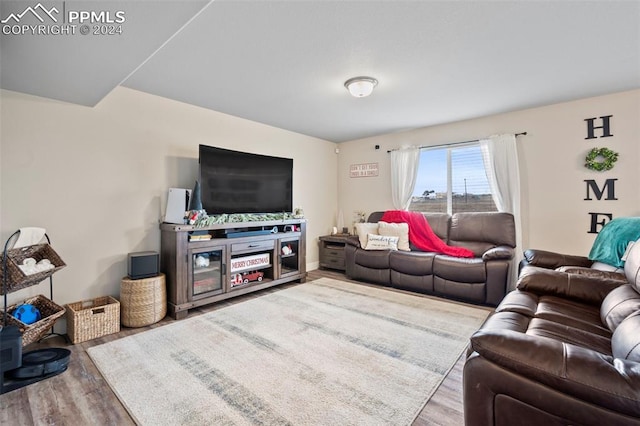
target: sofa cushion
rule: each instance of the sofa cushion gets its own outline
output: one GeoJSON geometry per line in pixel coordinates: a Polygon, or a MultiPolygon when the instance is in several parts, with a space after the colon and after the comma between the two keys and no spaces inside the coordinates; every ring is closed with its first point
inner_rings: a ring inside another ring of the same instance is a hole
{"type": "Polygon", "coordinates": [[[449,245],[466,247],[474,252],[476,256],[480,256],[487,250],[499,245],[504,245],[512,247],[516,246],[515,224],[513,216],[509,213],[492,213],[477,212],[473,213],[454,213],[451,219],[451,225],[449,235],[449,245]]]}
{"type": "Polygon", "coordinates": [[[362,250],[356,249],[354,255],[354,260],[356,265],[373,269],[389,269],[389,254],[392,252],[388,250],[381,250],[373,251],[362,250]]]}
{"type": "Polygon", "coordinates": [[[600,309],[601,319],[604,324],[613,332],[626,317],[637,311],[640,311],[640,294],[630,285],[623,285],[611,291],[604,299],[600,309]]]}
{"type": "Polygon", "coordinates": [[[592,304],[599,307],[603,300],[609,292],[623,284],[622,280],[607,278],[595,279],[585,275],[572,274],[530,265],[526,265],[521,270],[516,287],[521,290],[530,292],[541,295],[545,294],[549,294],[572,299],[582,302],[592,304]]]}
{"type": "Polygon", "coordinates": [[[446,213],[423,213],[424,217],[426,218],[429,225],[436,235],[444,241],[446,242],[448,240],[448,236],[450,229],[451,220],[450,216],[446,213]]]}
{"type": "Polygon", "coordinates": [[[535,316],[540,297],[532,293],[522,291],[517,289],[507,294],[496,309],[496,312],[510,312],[517,313],[532,318],[535,316]]]}
{"type": "Polygon", "coordinates": [[[528,249],[524,251],[524,261],[530,265],[551,269],[555,269],[566,265],[573,266],[578,266],[587,268],[592,266],[593,262],[584,256],[568,255],[545,250],[535,249],[528,249]]]}
{"type": "Polygon", "coordinates": [[[430,294],[434,293],[433,279],[433,275],[411,275],[391,269],[390,273],[391,285],[392,287],[416,292],[430,294]]]}
{"type": "MultiPolygon", "coordinates": [[[[347,264],[347,274],[349,278],[361,280],[372,283],[382,284],[388,286],[390,282],[390,269],[384,268],[379,269],[370,267],[361,266],[357,264],[347,264]]],[[[384,253],[382,252],[366,252],[369,253],[384,253]]]]}
{"type": "Polygon", "coordinates": [[[609,338],[611,335],[611,331],[603,325],[600,319],[600,311],[599,307],[560,297],[552,296],[539,296],[532,293],[520,290],[516,290],[509,293],[502,301],[496,309],[496,312],[512,312],[521,314],[533,318],[539,318],[554,322],[563,326],[582,330],[594,334],[609,338]]]}
{"type": "Polygon", "coordinates": [[[360,246],[364,249],[367,245],[367,240],[368,242],[367,236],[370,234],[378,234],[378,223],[356,223],[355,226],[356,232],[360,242],[360,246]]]}
{"type": "Polygon", "coordinates": [[[389,264],[391,269],[404,274],[418,276],[429,275],[433,275],[433,261],[436,254],[416,251],[406,252],[397,251],[390,253],[389,264]]]}
{"type": "Polygon", "coordinates": [[[614,333],[611,341],[613,357],[637,362],[640,362],[640,333],[637,332],[640,330],[640,310],[622,321],[614,333]]]}
{"type": "Polygon", "coordinates": [[[435,294],[440,294],[455,298],[462,299],[475,303],[487,303],[487,284],[484,282],[459,282],[454,280],[444,279],[437,275],[433,275],[433,286],[435,294]]]}
{"type": "Polygon", "coordinates": [[[459,258],[446,255],[436,255],[434,259],[434,272],[437,276],[447,280],[465,283],[484,283],[486,280],[486,273],[484,261],[480,258],[459,258]]]}
{"type": "Polygon", "coordinates": [[[410,251],[409,240],[409,227],[407,223],[389,223],[381,221],[378,224],[378,234],[385,236],[393,236],[398,237],[397,249],[403,251],[410,251]]]}
{"type": "Polygon", "coordinates": [[[545,319],[570,327],[579,329],[607,337],[611,336],[610,330],[601,323],[599,307],[582,303],[561,297],[551,296],[540,297],[536,311],[535,317],[545,319]]]}
{"type": "Polygon", "coordinates": [[[396,236],[389,236],[373,234],[367,234],[367,245],[363,248],[366,250],[398,250],[398,242],[399,238],[396,236]]]}
{"type": "Polygon", "coordinates": [[[611,355],[611,342],[610,337],[591,333],[583,329],[571,327],[550,320],[539,318],[534,318],[530,322],[526,333],[532,336],[537,336],[551,338],[555,340],[594,350],[607,355],[611,355]]]}
{"type": "Polygon", "coordinates": [[[562,266],[554,269],[557,271],[566,273],[586,276],[590,278],[601,279],[613,279],[618,280],[624,283],[627,283],[627,280],[624,274],[624,270],[618,270],[614,268],[614,270],[610,270],[598,269],[594,262],[594,266],[590,267],[574,266],[562,266]]]}
{"type": "Polygon", "coordinates": [[[528,328],[531,318],[528,317],[515,312],[495,312],[488,318],[482,326],[482,330],[511,330],[525,333],[528,328]]]}

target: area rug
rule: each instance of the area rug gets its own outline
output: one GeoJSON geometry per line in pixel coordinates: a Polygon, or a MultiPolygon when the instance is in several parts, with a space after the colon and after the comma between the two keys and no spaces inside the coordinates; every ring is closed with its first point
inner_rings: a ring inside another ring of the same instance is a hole
{"type": "Polygon", "coordinates": [[[381,288],[322,278],[234,304],[209,313],[179,321],[88,349],[89,355],[135,421],[142,425],[250,425],[404,425],[413,421],[466,347],[470,336],[489,314],[488,310],[381,288]]]}

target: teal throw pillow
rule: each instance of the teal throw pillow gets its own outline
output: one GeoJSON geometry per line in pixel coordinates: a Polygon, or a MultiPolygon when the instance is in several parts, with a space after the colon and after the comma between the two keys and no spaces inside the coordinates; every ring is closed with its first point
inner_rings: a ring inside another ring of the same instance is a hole
{"type": "Polygon", "coordinates": [[[640,217],[623,217],[621,218],[616,218],[608,222],[597,235],[588,257],[591,261],[598,261],[620,268],[624,267],[624,261],[621,259],[627,248],[628,243],[640,239],[640,217]]]}

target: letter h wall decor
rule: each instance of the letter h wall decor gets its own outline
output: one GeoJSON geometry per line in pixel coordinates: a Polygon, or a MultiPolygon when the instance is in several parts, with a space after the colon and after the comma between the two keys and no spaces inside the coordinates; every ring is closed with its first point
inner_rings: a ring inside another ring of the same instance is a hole
{"type": "MultiPolygon", "coordinates": [[[[603,181],[594,179],[585,179],[586,191],[586,195],[583,201],[595,202],[617,200],[615,189],[615,184],[618,178],[608,178],[603,181]]],[[[618,153],[606,147],[593,147],[587,154],[585,161],[585,167],[597,173],[605,172],[612,169],[618,158],[618,153]]],[[[612,128],[612,121],[613,115],[607,115],[598,117],[588,118],[584,120],[587,125],[587,135],[584,140],[589,140],[613,137],[612,128]]],[[[597,234],[604,225],[614,217],[612,213],[596,211],[589,211],[589,224],[588,233],[597,234]]],[[[591,208],[588,210],[596,210],[591,208]]]]}

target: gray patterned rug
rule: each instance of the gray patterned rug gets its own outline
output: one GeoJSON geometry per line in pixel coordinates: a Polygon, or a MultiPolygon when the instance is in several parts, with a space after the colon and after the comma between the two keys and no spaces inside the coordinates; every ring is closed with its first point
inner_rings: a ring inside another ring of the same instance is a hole
{"type": "Polygon", "coordinates": [[[274,292],[208,313],[90,348],[87,352],[137,423],[144,425],[243,425],[248,424],[283,425],[404,425],[412,422],[466,347],[469,336],[481,325],[489,310],[378,288],[324,278],[274,292]]]}

